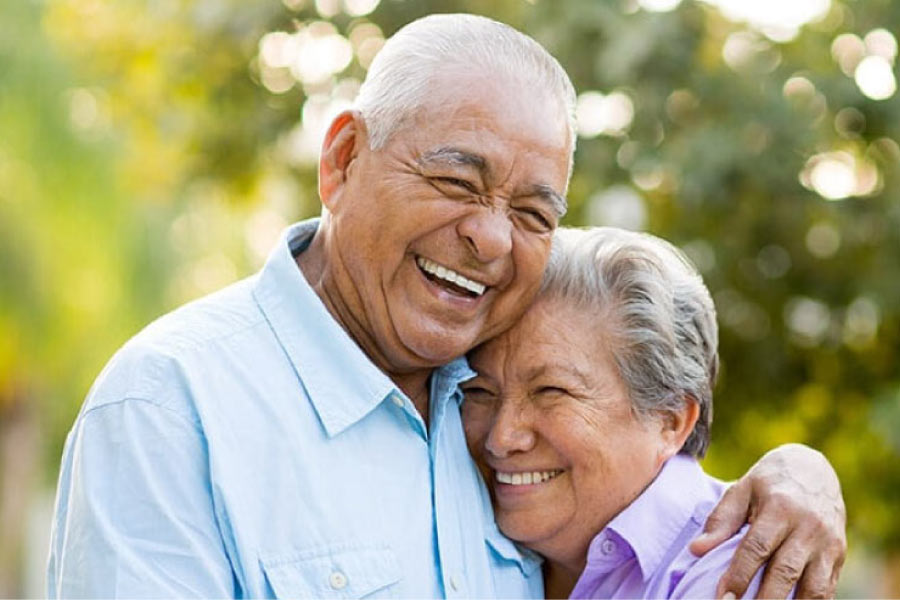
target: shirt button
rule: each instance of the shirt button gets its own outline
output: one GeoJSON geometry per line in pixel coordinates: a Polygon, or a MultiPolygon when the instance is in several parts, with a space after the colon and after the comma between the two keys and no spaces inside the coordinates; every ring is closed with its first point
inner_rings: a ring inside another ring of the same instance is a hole
{"type": "Polygon", "coordinates": [[[616,551],[616,543],[610,539],[606,539],[602,541],[600,548],[601,552],[605,555],[609,555],[616,551]]]}
{"type": "Polygon", "coordinates": [[[404,402],[402,398],[402,397],[395,393],[391,395],[391,399],[394,404],[398,407],[402,407],[404,406],[404,402]]]}
{"type": "Polygon", "coordinates": [[[459,590],[459,583],[457,577],[454,575],[452,575],[449,581],[451,589],[455,592],[459,590]]]}
{"type": "Polygon", "coordinates": [[[333,590],[340,590],[346,587],[348,581],[346,576],[342,573],[338,571],[335,571],[330,574],[329,579],[329,584],[333,590]]]}

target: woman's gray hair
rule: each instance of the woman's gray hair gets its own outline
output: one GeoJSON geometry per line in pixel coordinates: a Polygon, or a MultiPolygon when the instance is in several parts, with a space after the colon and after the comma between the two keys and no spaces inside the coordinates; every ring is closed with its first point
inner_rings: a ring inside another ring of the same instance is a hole
{"type": "Polygon", "coordinates": [[[681,453],[703,457],[709,444],[712,415],[712,392],[719,365],[717,350],[718,334],[714,304],[699,274],[683,253],[666,241],[650,235],[606,227],[586,229],[559,229],[555,234],[551,255],[540,295],[572,300],[587,310],[594,311],[607,339],[607,343],[637,414],[644,415],[681,409],[692,398],[699,404],[699,419],[681,449],[681,453]]]}
{"type": "Polygon", "coordinates": [[[502,74],[526,83],[534,90],[549,93],[551,98],[557,99],[566,112],[569,138],[573,154],[575,143],[575,91],[569,77],[556,60],[535,40],[509,26],[485,17],[467,14],[435,14],[410,22],[389,38],[372,62],[355,104],[367,123],[371,149],[378,149],[413,116],[426,100],[432,78],[453,66],[463,67],[466,72],[480,71],[490,74],[502,74]]]}

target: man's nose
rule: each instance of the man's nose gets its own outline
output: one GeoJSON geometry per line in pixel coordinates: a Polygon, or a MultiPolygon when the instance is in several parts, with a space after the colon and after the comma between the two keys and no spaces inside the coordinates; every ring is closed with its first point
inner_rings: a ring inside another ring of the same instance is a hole
{"type": "Polygon", "coordinates": [[[483,263],[489,263],[510,253],[512,248],[513,225],[506,211],[497,207],[479,206],[459,222],[457,229],[458,233],[474,256],[483,263]]]}
{"type": "Polygon", "coordinates": [[[535,447],[536,437],[531,421],[530,409],[522,404],[508,401],[503,401],[498,409],[485,441],[485,448],[489,453],[498,458],[506,458],[518,452],[527,452],[535,447]]]}

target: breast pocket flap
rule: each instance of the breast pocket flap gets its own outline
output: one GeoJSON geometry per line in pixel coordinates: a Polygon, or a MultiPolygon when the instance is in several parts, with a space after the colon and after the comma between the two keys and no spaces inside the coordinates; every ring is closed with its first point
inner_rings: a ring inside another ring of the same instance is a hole
{"type": "Polygon", "coordinates": [[[386,546],[333,546],[288,554],[261,558],[262,566],[269,583],[277,598],[342,598],[391,597],[390,587],[399,582],[401,578],[399,565],[392,550],[386,546]]]}

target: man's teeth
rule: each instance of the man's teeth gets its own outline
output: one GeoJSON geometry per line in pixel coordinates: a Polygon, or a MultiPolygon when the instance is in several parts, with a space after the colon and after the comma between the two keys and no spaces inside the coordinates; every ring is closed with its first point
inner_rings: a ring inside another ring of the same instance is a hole
{"type": "Polygon", "coordinates": [[[562,472],[562,470],[554,470],[550,471],[521,472],[513,473],[496,471],[496,480],[501,483],[513,485],[526,485],[542,483],[554,478],[562,472]]]}
{"type": "Polygon", "coordinates": [[[418,257],[416,261],[420,268],[432,275],[468,290],[479,296],[484,293],[486,286],[482,284],[469,279],[454,271],[423,257],[418,257]]]}

